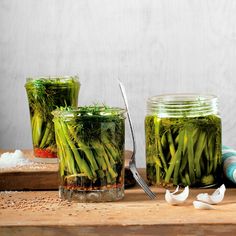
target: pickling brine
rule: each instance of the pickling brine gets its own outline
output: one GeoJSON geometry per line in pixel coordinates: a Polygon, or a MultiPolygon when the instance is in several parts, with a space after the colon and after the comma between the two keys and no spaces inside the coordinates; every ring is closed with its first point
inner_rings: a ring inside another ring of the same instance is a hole
{"type": "Polygon", "coordinates": [[[172,185],[193,186],[213,186],[221,183],[222,170],[221,151],[221,120],[215,107],[216,102],[215,97],[211,96],[183,95],[159,96],[149,99],[149,113],[145,119],[146,147],[146,156],[147,178],[150,184],[168,186],[172,185]]]}
{"type": "Polygon", "coordinates": [[[124,198],[124,154],[125,132],[125,110],[117,108],[98,106],[89,106],[87,107],[80,107],[75,109],[67,107],[58,109],[53,112],[54,118],[54,122],[59,159],[60,183],[59,192],[61,198],[83,202],[90,202],[113,201],[124,198]]]}
{"type": "Polygon", "coordinates": [[[53,116],[51,112],[58,107],[63,106],[73,106],[77,107],[80,84],[76,76],[66,76],[62,77],[48,77],[28,78],[25,87],[27,92],[30,114],[32,137],[34,152],[35,160],[43,162],[57,162],[57,153],[55,137],[54,129],[54,125],[52,121],[53,116]]]}

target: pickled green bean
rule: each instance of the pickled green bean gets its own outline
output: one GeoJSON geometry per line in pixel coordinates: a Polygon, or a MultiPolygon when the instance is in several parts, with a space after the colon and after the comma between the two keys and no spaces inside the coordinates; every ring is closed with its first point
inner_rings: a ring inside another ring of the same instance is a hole
{"type": "Polygon", "coordinates": [[[170,185],[173,183],[174,185],[181,184],[179,185],[203,186],[207,185],[210,181],[206,181],[206,176],[213,176],[215,182],[220,176],[219,169],[221,164],[220,155],[221,151],[220,148],[221,138],[220,133],[221,125],[220,118],[214,115],[204,116],[206,117],[180,118],[160,118],[154,115],[146,116],[145,124],[147,167],[147,178],[150,184],[170,185]]]}

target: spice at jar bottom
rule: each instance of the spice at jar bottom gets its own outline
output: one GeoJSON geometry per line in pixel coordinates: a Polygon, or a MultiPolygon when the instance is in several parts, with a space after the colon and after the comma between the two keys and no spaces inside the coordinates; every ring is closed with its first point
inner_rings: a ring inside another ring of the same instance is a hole
{"type": "Polygon", "coordinates": [[[148,113],[145,119],[146,149],[146,156],[147,178],[150,184],[167,186],[176,185],[199,187],[206,187],[220,184],[222,180],[221,141],[221,120],[218,113],[217,104],[217,97],[209,95],[185,94],[178,94],[176,95],[162,95],[153,97],[148,100],[148,113]]]}

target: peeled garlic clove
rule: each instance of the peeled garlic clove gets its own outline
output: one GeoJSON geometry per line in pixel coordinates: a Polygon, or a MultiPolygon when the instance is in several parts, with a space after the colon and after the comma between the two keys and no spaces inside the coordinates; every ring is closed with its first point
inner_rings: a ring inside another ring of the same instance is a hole
{"type": "Polygon", "coordinates": [[[184,191],[178,194],[175,194],[178,192],[179,186],[177,186],[176,190],[172,193],[168,190],[166,190],[165,197],[165,199],[169,204],[174,205],[182,204],[188,197],[189,193],[189,186],[185,187],[184,191]]]}
{"type": "Polygon", "coordinates": [[[179,190],[179,185],[178,185],[175,190],[172,194],[174,194],[178,192],[179,190]]]}
{"type": "Polygon", "coordinates": [[[217,189],[216,189],[212,195],[210,195],[207,193],[202,193],[197,195],[197,200],[210,204],[217,204],[221,202],[223,200],[226,189],[224,184],[223,184],[217,189]]]}
{"type": "Polygon", "coordinates": [[[215,209],[213,208],[212,205],[199,201],[193,201],[193,204],[196,209],[211,210],[215,209]]]}

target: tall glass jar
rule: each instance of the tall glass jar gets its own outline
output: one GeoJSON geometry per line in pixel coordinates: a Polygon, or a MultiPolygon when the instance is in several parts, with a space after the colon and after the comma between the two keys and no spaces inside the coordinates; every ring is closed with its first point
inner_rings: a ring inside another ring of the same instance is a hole
{"type": "Polygon", "coordinates": [[[81,202],[91,202],[114,201],[124,198],[124,155],[125,133],[125,110],[112,107],[89,106],[87,107],[80,107],[76,109],[63,108],[53,111],[54,118],[54,122],[59,159],[60,180],[59,193],[61,198],[69,200],[73,200],[81,202]]]}
{"type": "Polygon", "coordinates": [[[217,97],[210,95],[186,94],[177,94],[175,95],[162,95],[149,98],[147,102],[147,115],[145,119],[146,151],[146,156],[147,178],[150,184],[168,186],[175,185],[203,187],[216,185],[221,182],[222,169],[221,158],[221,119],[218,112],[218,102],[217,97]]]}
{"type": "Polygon", "coordinates": [[[54,125],[52,121],[53,117],[51,112],[58,107],[63,106],[73,106],[77,107],[78,100],[78,96],[80,85],[78,78],[76,77],[64,76],[66,77],[50,77],[28,78],[25,85],[26,90],[28,99],[30,114],[32,137],[35,160],[42,162],[57,162],[57,157],[56,144],[54,130],[54,125]]]}

